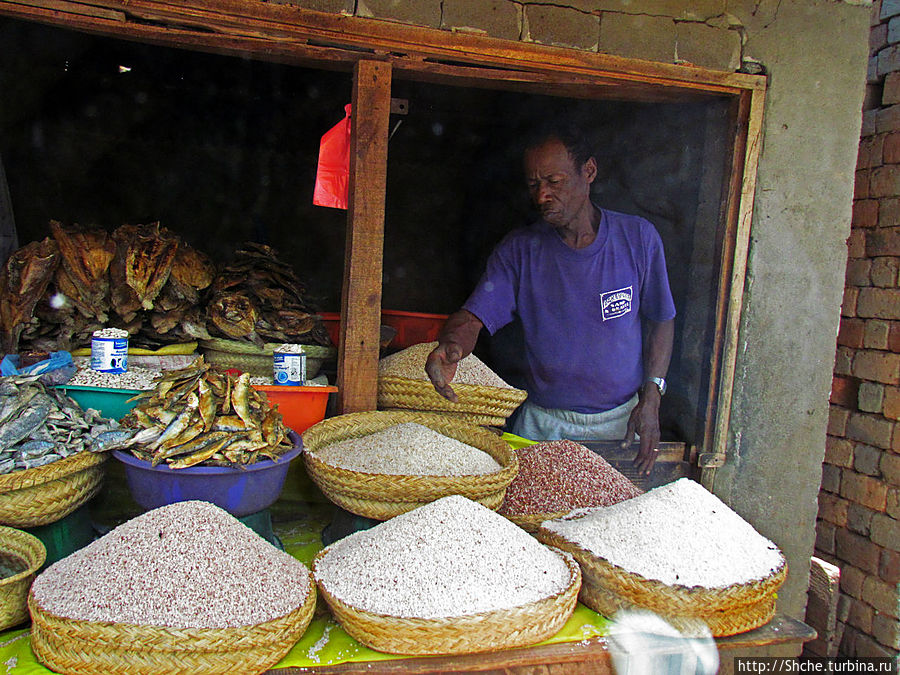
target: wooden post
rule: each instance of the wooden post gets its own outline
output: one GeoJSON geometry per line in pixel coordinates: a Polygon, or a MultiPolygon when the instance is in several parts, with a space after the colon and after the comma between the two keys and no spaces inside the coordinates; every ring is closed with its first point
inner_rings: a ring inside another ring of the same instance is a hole
{"type": "Polygon", "coordinates": [[[344,268],[337,379],[339,413],[376,410],[384,232],[384,215],[389,119],[391,100],[391,65],[380,61],[362,60],[355,64],[352,100],[351,125],[350,188],[344,268]]]}

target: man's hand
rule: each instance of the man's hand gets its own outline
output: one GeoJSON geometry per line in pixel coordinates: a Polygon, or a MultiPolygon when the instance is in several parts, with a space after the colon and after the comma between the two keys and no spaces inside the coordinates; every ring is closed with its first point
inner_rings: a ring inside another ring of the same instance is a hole
{"type": "Polygon", "coordinates": [[[455,376],[458,362],[472,353],[483,323],[473,314],[463,309],[450,315],[444,325],[438,338],[439,345],[429,355],[426,360],[425,370],[436,391],[451,402],[457,402],[457,396],[449,384],[455,376]]]}
{"type": "Polygon", "coordinates": [[[463,358],[462,349],[455,343],[441,343],[427,356],[425,370],[436,391],[451,402],[457,402],[457,396],[450,385],[456,372],[458,362],[463,358]]]}
{"type": "Polygon", "coordinates": [[[640,445],[639,450],[634,460],[635,465],[640,473],[648,475],[654,466],[658,453],[658,445],[660,440],[659,413],[660,394],[654,386],[644,387],[640,394],[640,400],[630,414],[623,446],[626,447],[633,442],[635,433],[640,436],[640,445]]]}

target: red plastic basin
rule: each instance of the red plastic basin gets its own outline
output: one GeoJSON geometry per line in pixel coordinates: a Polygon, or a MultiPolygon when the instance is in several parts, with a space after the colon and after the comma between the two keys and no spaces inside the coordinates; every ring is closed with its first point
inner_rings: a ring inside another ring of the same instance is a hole
{"type": "Polygon", "coordinates": [[[300,434],[308,428],[324,419],[329,394],[339,391],[336,386],[292,386],[270,385],[254,385],[254,388],[265,393],[271,406],[277,405],[286,426],[295,432],[300,434]]]}

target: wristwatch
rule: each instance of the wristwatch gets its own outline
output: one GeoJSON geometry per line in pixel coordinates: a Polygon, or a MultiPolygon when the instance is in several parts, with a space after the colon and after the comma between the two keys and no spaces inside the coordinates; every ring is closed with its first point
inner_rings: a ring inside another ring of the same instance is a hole
{"type": "Polygon", "coordinates": [[[655,384],[661,397],[665,394],[667,388],[667,384],[665,379],[660,377],[649,377],[644,383],[651,383],[655,384]]]}

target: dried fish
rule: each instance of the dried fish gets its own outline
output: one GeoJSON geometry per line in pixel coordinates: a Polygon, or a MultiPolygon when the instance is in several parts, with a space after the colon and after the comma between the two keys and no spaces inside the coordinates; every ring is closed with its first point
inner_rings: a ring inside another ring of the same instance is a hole
{"type": "Polygon", "coordinates": [[[118,428],[118,422],[100,416],[99,412],[93,409],[82,411],[78,405],[61,391],[45,385],[34,377],[2,377],[0,381],[0,449],[0,473],[38,467],[84,451],[101,452],[110,449],[106,444],[95,442],[118,428]]]}
{"type": "Polygon", "coordinates": [[[264,393],[251,388],[249,375],[234,376],[211,367],[200,356],[189,367],[167,373],[157,381],[155,389],[138,395],[139,402],[121,422],[136,434],[131,440],[116,439],[115,443],[128,448],[134,455],[155,465],[165,461],[172,468],[184,468],[204,464],[243,466],[253,462],[260,455],[276,459],[291,447],[287,429],[277,408],[270,407],[264,393]]]}

